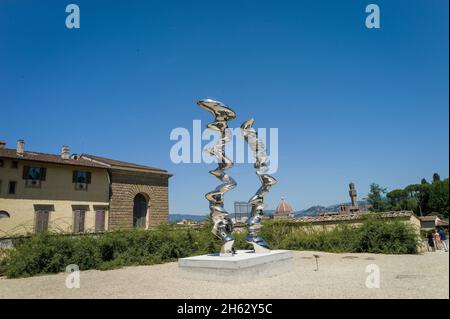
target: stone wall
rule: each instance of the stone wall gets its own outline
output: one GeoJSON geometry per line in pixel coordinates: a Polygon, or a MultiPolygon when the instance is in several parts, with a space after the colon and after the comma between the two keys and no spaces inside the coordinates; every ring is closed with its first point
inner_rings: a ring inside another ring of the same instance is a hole
{"type": "MultiPolygon", "coordinates": [[[[346,225],[358,227],[361,226],[364,220],[363,216],[370,213],[363,214],[359,213],[357,214],[344,214],[326,217],[318,216],[320,217],[313,217],[287,218],[289,217],[281,218],[277,218],[277,220],[283,220],[290,224],[295,224],[299,226],[311,227],[317,229],[331,229],[339,225],[346,225]]],[[[391,212],[371,213],[378,215],[383,218],[389,219],[393,219],[401,221],[412,226],[417,235],[420,236],[420,219],[411,211],[400,211],[398,212],[391,212]]]]}
{"type": "Polygon", "coordinates": [[[147,214],[147,227],[149,227],[168,222],[169,209],[168,204],[168,181],[169,175],[156,173],[127,171],[123,170],[113,170],[111,173],[111,189],[110,208],[109,229],[129,229],[133,228],[133,211],[134,199],[137,194],[142,194],[147,200],[149,204],[147,214]]]}

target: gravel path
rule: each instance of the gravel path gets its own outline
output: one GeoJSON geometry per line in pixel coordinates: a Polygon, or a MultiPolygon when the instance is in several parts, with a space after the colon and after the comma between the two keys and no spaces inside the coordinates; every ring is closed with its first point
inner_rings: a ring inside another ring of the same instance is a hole
{"type": "Polygon", "coordinates": [[[428,253],[421,255],[336,254],[320,252],[294,252],[295,271],[288,273],[282,273],[276,276],[245,284],[234,282],[217,283],[184,279],[179,273],[177,263],[148,266],[129,267],[117,270],[103,271],[90,270],[81,272],[81,286],[78,290],[65,288],[65,273],[17,279],[0,278],[0,298],[253,298],[449,298],[449,254],[444,252],[428,253]],[[379,265],[380,272],[380,289],[368,289],[365,284],[367,276],[366,267],[371,264],[379,265]],[[316,265],[313,254],[319,254],[319,271],[315,271],[316,265]]]}

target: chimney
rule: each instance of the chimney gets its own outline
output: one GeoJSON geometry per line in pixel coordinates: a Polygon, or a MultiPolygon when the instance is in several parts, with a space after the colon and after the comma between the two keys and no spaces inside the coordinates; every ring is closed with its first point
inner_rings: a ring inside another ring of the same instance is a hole
{"type": "Polygon", "coordinates": [[[4,149],[6,146],[6,142],[2,140],[0,140],[0,149],[4,149]]]}
{"type": "Polygon", "coordinates": [[[16,149],[17,155],[23,156],[22,155],[24,154],[25,148],[24,150],[25,145],[25,141],[23,139],[20,139],[17,141],[17,145],[16,149]]]}
{"type": "Polygon", "coordinates": [[[69,151],[70,153],[69,147],[64,145],[64,146],[61,147],[61,158],[66,160],[70,158],[69,151]]]}

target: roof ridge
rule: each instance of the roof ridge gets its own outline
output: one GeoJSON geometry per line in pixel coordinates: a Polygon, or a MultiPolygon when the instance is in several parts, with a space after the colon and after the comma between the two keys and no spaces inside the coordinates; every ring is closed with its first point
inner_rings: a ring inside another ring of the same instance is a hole
{"type": "Polygon", "coordinates": [[[80,158],[76,159],[73,158],[63,159],[60,154],[56,154],[40,152],[30,151],[26,151],[22,154],[17,154],[16,149],[8,148],[2,148],[0,151],[0,157],[18,159],[30,161],[42,162],[71,165],[75,166],[104,168],[104,169],[108,168],[105,164],[95,163],[84,158],[80,158]]]}
{"type": "MultiPolygon", "coordinates": [[[[32,154],[45,155],[60,156],[59,154],[53,153],[47,153],[43,152],[31,151],[25,150],[24,152],[25,154],[28,153],[32,154]]],[[[7,150],[16,152],[16,149],[14,148],[4,148],[1,150],[7,150]]]]}
{"type": "Polygon", "coordinates": [[[85,153],[83,153],[79,156],[83,157],[83,156],[88,159],[105,164],[111,167],[116,166],[121,167],[121,166],[139,169],[156,170],[154,171],[168,172],[167,170],[142,164],[139,164],[131,162],[120,160],[118,160],[102,156],[89,154],[85,153]]]}
{"type": "Polygon", "coordinates": [[[156,173],[167,174],[173,176],[167,170],[146,165],[129,162],[96,155],[93,155],[85,153],[78,153],[78,158],[73,158],[63,159],[60,154],[45,153],[43,152],[26,151],[22,154],[17,154],[16,149],[10,148],[0,148],[0,157],[12,158],[19,159],[42,162],[48,162],[71,165],[96,167],[108,169],[109,168],[116,168],[125,170],[146,171],[156,173]]]}

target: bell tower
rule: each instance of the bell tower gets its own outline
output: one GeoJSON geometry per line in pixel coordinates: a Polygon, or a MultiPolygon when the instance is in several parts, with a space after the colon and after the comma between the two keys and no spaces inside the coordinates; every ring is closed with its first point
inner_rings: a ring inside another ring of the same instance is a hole
{"type": "Polygon", "coordinates": [[[352,181],[349,185],[349,196],[350,194],[352,208],[358,208],[357,195],[357,194],[354,183],[352,181]]]}

